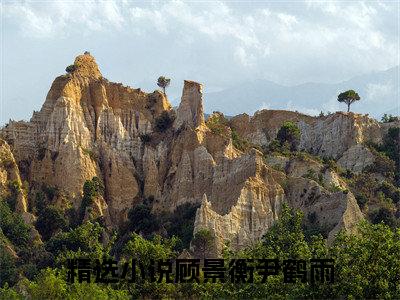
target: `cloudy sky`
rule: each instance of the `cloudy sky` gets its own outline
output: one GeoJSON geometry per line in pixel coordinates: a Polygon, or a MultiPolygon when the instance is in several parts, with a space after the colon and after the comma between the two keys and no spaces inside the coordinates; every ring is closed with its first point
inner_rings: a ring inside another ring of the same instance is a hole
{"type": "Polygon", "coordinates": [[[104,77],[110,80],[151,91],[156,88],[155,82],[159,75],[168,75],[172,80],[169,96],[175,106],[185,78],[204,83],[206,92],[214,92],[245,82],[262,79],[285,85],[293,85],[311,82],[336,83],[364,74],[385,70],[399,65],[399,1],[252,1],[93,1],[4,1],[2,3],[2,65],[1,125],[9,119],[29,119],[33,110],[39,110],[53,79],[64,72],[66,66],[72,63],[75,56],[87,50],[95,56],[104,77]]]}

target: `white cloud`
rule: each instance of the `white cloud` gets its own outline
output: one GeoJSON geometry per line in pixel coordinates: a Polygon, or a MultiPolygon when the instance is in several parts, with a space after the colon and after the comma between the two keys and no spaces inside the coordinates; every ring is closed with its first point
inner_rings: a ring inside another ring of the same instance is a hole
{"type": "MultiPolygon", "coordinates": [[[[21,36],[52,41],[60,37],[80,39],[82,35],[90,41],[93,36],[102,39],[104,31],[110,33],[117,39],[120,35],[119,47],[151,47],[170,55],[164,62],[178,57],[170,67],[184,75],[190,71],[194,77],[205,77],[219,86],[229,82],[260,78],[273,80],[285,84],[295,84],[310,81],[340,81],[362,73],[389,68],[398,64],[397,32],[390,21],[398,17],[390,2],[298,1],[290,5],[274,2],[261,3],[257,9],[245,2],[217,1],[213,2],[159,1],[140,2],[124,0],[94,1],[72,1],[39,2],[27,1],[5,3],[6,28],[11,27],[18,29],[21,36]]],[[[161,56],[152,58],[161,64],[161,56]]],[[[115,43],[101,47],[116,47],[115,43]]],[[[146,49],[141,52],[148,55],[150,49],[146,49]]]]}
{"type": "Polygon", "coordinates": [[[237,47],[235,50],[234,55],[235,57],[243,66],[248,67],[253,66],[255,61],[255,59],[254,55],[246,53],[246,50],[242,47],[237,47]]]}
{"type": "Polygon", "coordinates": [[[124,24],[124,18],[120,10],[120,3],[112,0],[107,1],[86,1],[72,2],[62,1],[46,2],[45,6],[40,2],[29,1],[19,2],[5,2],[4,7],[5,17],[17,24],[23,36],[42,39],[63,36],[69,36],[71,32],[79,31],[84,33],[101,31],[114,29],[121,29],[124,24]]]}
{"type": "Polygon", "coordinates": [[[298,22],[295,16],[283,13],[278,13],[277,16],[280,20],[285,26],[290,27],[298,22]]]}

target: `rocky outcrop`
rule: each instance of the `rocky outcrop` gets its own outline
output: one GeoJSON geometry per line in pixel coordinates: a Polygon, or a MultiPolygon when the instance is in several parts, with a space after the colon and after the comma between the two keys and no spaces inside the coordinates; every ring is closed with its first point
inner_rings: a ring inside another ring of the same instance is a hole
{"type": "MultiPolygon", "coordinates": [[[[371,163],[368,157],[365,162],[357,161],[357,157],[350,153],[344,153],[352,147],[363,144],[367,142],[380,143],[387,129],[387,125],[380,123],[366,115],[340,112],[321,117],[312,117],[294,112],[270,110],[258,111],[252,118],[245,114],[234,117],[230,122],[233,127],[241,135],[253,143],[260,146],[266,146],[275,138],[279,129],[285,121],[291,121],[297,124],[301,131],[300,149],[308,151],[316,155],[323,157],[338,159],[345,155],[342,161],[344,165],[349,166],[355,165],[355,169],[360,169],[360,164],[371,163]]],[[[360,151],[359,147],[353,151],[360,151]]]]}
{"type": "Polygon", "coordinates": [[[201,229],[208,229],[213,231],[216,237],[217,243],[217,248],[220,252],[227,243],[234,249],[240,249],[258,240],[268,229],[278,217],[282,203],[284,200],[284,192],[282,188],[275,179],[280,177],[277,172],[263,164],[260,158],[260,154],[255,151],[251,155],[246,157],[246,162],[242,161],[238,157],[238,164],[234,164],[235,168],[226,173],[222,176],[218,176],[214,181],[215,188],[209,199],[205,193],[201,205],[197,212],[195,222],[195,232],[201,229]],[[221,185],[221,178],[224,182],[221,185]]]}
{"type": "MultiPolygon", "coordinates": [[[[108,226],[123,225],[131,208],[145,200],[152,203],[153,213],[169,213],[186,202],[199,205],[195,221],[195,232],[204,227],[214,231],[219,251],[228,242],[235,249],[240,249],[258,240],[278,218],[281,206],[285,202],[304,211],[306,215],[315,213],[318,226],[324,227],[331,236],[341,228],[352,230],[362,215],[351,193],[345,193],[346,185],[335,172],[324,167],[320,161],[295,157],[272,156],[265,158],[259,150],[237,150],[232,139],[233,132],[259,146],[266,146],[275,138],[279,129],[286,120],[296,122],[301,130],[301,148],[319,156],[337,158],[341,166],[357,171],[372,162],[366,149],[360,145],[367,141],[379,142],[385,129],[377,122],[365,116],[349,113],[339,113],[316,118],[289,111],[263,110],[251,117],[244,114],[233,118],[226,124],[220,124],[222,131],[214,130],[205,123],[202,98],[202,85],[192,81],[185,81],[180,105],[175,114],[164,94],[158,91],[148,93],[109,81],[103,77],[93,57],[87,54],[76,57],[74,71],[55,79],[40,111],[34,113],[29,122],[9,122],[0,133],[10,146],[0,146],[14,155],[13,166],[20,166],[19,173],[32,189],[45,185],[57,188],[76,210],[81,209],[82,189],[84,182],[97,176],[104,185],[104,195],[95,198],[92,205],[86,208],[84,219],[103,217],[108,226]],[[332,191],[331,186],[343,191],[332,191]]],[[[22,197],[18,208],[24,213],[29,209],[22,197]]],[[[2,170],[0,175],[8,180],[11,175],[2,170]]]]}
{"type": "Polygon", "coordinates": [[[174,127],[177,128],[181,127],[183,125],[193,128],[204,125],[204,116],[202,96],[202,85],[196,82],[190,81],[185,80],[182,95],[181,102],[177,111],[177,117],[175,121],[174,127]]]}
{"type": "Polygon", "coordinates": [[[102,76],[94,58],[88,54],[77,56],[74,64],[76,69],[70,74],[57,77],[53,83],[41,110],[35,113],[29,122],[11,122],[1,131],[1,135],[9,142],[18,162],[26,167],[23,171],[25,177],[33,186],[45,184],[66,192],[76,209],[79,209],[83,183],[97,175],[105,184],[108,204],[114,224],[126,219],[127,211],[131,208],[140,189],[137,176],[135,161],[142,159],[143,146],[139,136],[153,132],[154,120],[165,111],[169,111],[171,107],[163,93],[157,91],[150,94],[115,83],[111,83],[102,76]]]}
{"type": "Polygon", "coordinates": [[[15,207],[10,207],[20,214],[23,219],[27,224],[31,224],[36,221],[36,217],[32,214],[28,212],[28,203],[26,191],[23,186],[18,166],[16,162],[9,146],[6,141],[0,139],[0,201],[4,201],[9,200],[10,205],[15,207]]]}
{"type": "Polygon", "coordinates": [[[343,168],[351,170],[356,173],[362,172],[366,167],[372,165],[374,162],[374,156],[368,148],[360,144],[358,144],[351,147],[345,151],[338,161],[338,165],[343,168]]]}
{"type": "Polygon", "coordinates": [[[320,230],[328,234],[328,238],[332,239],[337,232],[342,229],[354,232],[358,223],[363,219],[363,215],[353,195],[346,190],[335,192],[330,192],[321,186],[316,182],[307,178],[289,177],[287,180],[285,190],[286,199],[291,207],[302,210],[304,214],[311,222],[314,227],[318,226],[320,230]]]}

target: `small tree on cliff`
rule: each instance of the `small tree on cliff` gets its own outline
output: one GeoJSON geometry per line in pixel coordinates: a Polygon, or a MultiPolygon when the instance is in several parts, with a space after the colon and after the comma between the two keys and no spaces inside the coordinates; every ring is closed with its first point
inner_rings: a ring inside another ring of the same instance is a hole
{"type": "Polygon", "coordinates": [[[167,86],[168,87],[170,83],[170,79],[163,76],[161,76],[158,78],[157,85],[163,89],[164,94],[165,94],[165,90],[167,86]]]}
{"type": "Polygon", "coordinates": [[[343,92],[338,95],[338,101],[346,103],[348,107],[347,112],[351,111],[350,110],[350,105],[356,101],[359,101],[360,99],[359,95],[353,90],[349,90],[344,92],[343,92]]]}

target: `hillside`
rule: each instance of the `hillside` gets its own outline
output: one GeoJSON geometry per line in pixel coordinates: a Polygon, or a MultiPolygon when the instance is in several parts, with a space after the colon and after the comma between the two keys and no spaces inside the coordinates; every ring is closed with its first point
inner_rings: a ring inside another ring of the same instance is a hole
{"type": "MultiPolygon", "coordinates": [[[[6,233],[1,245],[18,261],[27,243],[39,248],[43,256],[55,259],[62,249],[76,250],[67,240],[74,230],[98,225],[101,238],[93,243],[102,247],[115,241],[112,252],[118,257],[132,231],[148,239],[156,233],[166,239],[178,236],[181,242],[173,251],[196,257],[200,256],[194,237],[205,230],[213,236],[209,256],[221,256],[226,247],[235,252],[244,250],[262,240],[280,219],[284,207],[300,211],[305,217],[302,225],[307,238],[318,234],[330,244],[341,230],[349,234],[357,234],[360,221],[383,222],[395,229],[399,225],[400,201],[399,177],[400,173],[399,134],[400,121],[381,123],[367,115],[338,112],[318,117],[285,110],[261,110],[254,115],[240,114],[228,119],[217,112],[204,119],[202,84],[185,80],[179,107],[175,111],[161,91],[149,93],[109,81],[103,77],[93,56],[84,53],[75,59],[73,72],[55,78],[40,111],[34,112],[30,121],[11,121],[0,132],[1,141],[0,192],[2,205],[7,203],[12,217],[22,216],[22,229],[27,235],[27,242],[18,246],[6,233]]],[[[218,95],[231,103],[220,101],[219,106],[242,108],[248,104],[235,105],[246,93],[245,88],[241,94],[231,91],[237,98],[218,95]]],[[[310,87],[302,86],[291,92],[306,94],[310,87]]],[[[270,98],[283,87],[270,85],[270,98]]],[[[30,260],[48,266],[44,259],[35,257],[30,260]]],[[[257,92],[258,82],[246,86],[257,92]]],[[[19,269],[20,276],[30,276],[26,271],[19,269]]],[[[319,94],[324,99],[328,92],[319,94]]]]}

